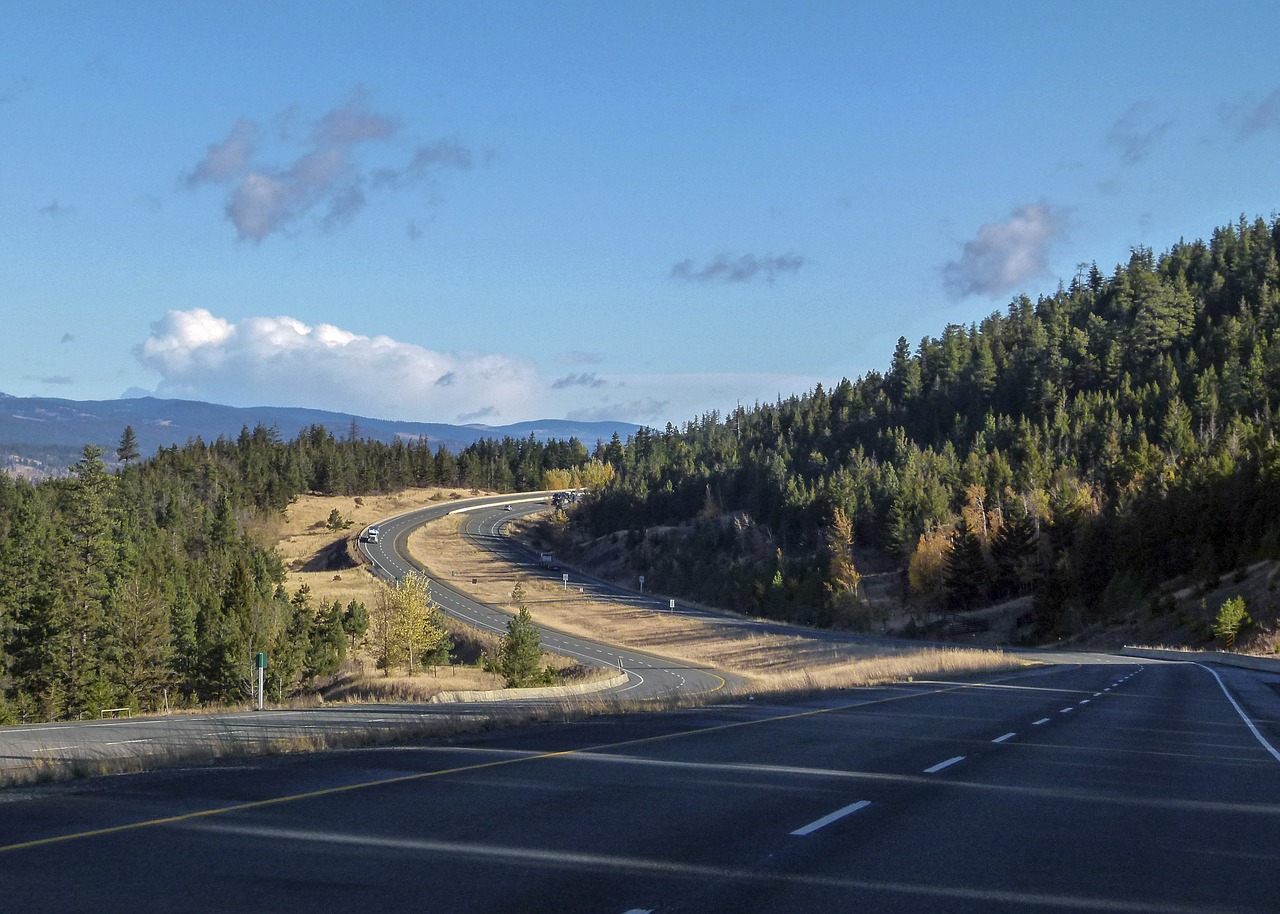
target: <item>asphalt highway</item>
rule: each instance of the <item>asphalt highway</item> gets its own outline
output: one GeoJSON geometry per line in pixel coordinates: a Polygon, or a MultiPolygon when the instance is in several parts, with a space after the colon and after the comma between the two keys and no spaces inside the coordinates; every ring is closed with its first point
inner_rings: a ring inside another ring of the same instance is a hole
{"type": "MultiPolygon", "coordinates": [[[[502,635],[512,616],[486,603],[473,600],[464,592],[467,582],[449,576],[448,569],[426,568],[410,556],[406,543],[411,532],[424,523],[454,513],[464,514],[464,529],[468,534],[500,545],[505,538],[498,536],[502,524],[520,514],[545,510],[547,494],[479,499],[412,511],[380,523],[380,539],[375,543],[361,540],[361,548],[382,576],[394,581],[413,571],[427,573],[432,582],[432,594],[442,611],[479,628],[502,635]]],[[[628,682],[603,693],[635,699],[715,692],[726,685],[726,677],[714,671],[619,646],[596,642],[540,625],[544,649],[591,665],[615,668],[627,674],[628,682]]],[[[541,568],[526,552],[513,557],[527,575],[547,575],[575,590],[591,588],[594,595],[602,597],[601,584],[590,582],[573,573],[565,583],[561,573],[541,568]]]]}
{"type": "Polygon", "coordinates": [[[783,702],[760,699],[698,709],[527,727],[459,741],[259,760],[6,792],[0,796],[0,898],[6,911],[414,910],[452,912],[816,912],[1275,912],[1280,894],[1280,701],[1274,676],[1112,657],[1113,663],[1054,666],[990,677],[985,683],[912,683],[783,702]]]}

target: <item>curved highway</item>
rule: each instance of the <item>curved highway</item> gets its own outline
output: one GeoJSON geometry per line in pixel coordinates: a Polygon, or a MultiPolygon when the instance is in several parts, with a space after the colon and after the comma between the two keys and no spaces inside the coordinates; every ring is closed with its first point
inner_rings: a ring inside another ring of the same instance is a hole
{"type": "MultiPolygon", "coordinates": [[[[506,535],[506,527],[517,518],[544,511],[547,500],[542,494],[502,498],[484,498],[449,509],[436,509],[431,518],[450,513],[463,513],[461,533],[474,544],[522,571],[526,576],[558,583],[566,570],[570,576],[568,584],[587,598],[616,603],[627,603],[659,613],[673,613],[710,625],[745,627],[762,634],[783,635],[843,644],[879,645],[916,650],[927,648],[962,649],[966,646],[949,641],[932,641],[823,629],[753,617],[662,597],[601,580],[577,568],[560,568],[549,570],[540,566],[538,554],[521,542],[506,535]]],[[[1041,648],[1000,648],[1004,652],[1034,663],[1128,663],[1130,659],[1086,650],[1069,650],[1041,648]]],[[[401,564],[409,568],[411,559],[402,558],[401,564]]],[[[402,545],[396,545],[398,555],[406,552],[402,545]]],[[[501,616],[504,626],[509,617],[501,616]]]]}
{"type": "MultiPolygon", "coordinates": [[[[425,508],[399,515],[378,524],[380,535],[377,543],[361,540],[360,547],[381,576],[393,582],[416,570],[430,577],[434,599],[446,614],[487,631],[503,634],[512,615],[469,596],[446,578],[411,557],[406,543],[413,530],[427,522],[455,513],[467,515],[463,531],[492,548],[501,543],[506,549],[519,549],[500,536],[501,527],[520,512],[533,513],[544,508],[550,493],[535,493],[522,495],[487,497],[425,508]]],[[[627,674],[627,683],[598,694],[640,699],[709,693],[724,688],[728,680],[718,672],[676,660],[568,634],[546,626],[539,626],[544,650],[595,666],[617,668],[627,674]]],[[[570,584],[595,597],[626,598],[625,593],[595,581],[571,579],[570,584]]],[[[512,557],[516,564],[526,565],[529,576],[544,575],[559,581],[559,573],[543,569],[523,550],[512,557]]]]}

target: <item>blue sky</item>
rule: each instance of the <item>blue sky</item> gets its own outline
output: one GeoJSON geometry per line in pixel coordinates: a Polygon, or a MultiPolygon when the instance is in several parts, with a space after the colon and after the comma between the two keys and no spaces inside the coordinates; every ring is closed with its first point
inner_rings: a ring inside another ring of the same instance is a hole
{"type": "Polygon", "coordinates": [[[1270,3],[530,3],[8,2],[0,10],[0,296],[4,314],[0,392],[97,400],[147,393],[243,405],[303,405],[387,418],[495,424],[542,417],[628,420],[661,426],[885,368],[898,336],[918,340],[1005,308],[1014,295],[1050,293],[1090,260],[1108,272],[1139,243],[1161,250],[1239,217],[1274,214],[1280,143],[1280,5],[1270,3]]]}

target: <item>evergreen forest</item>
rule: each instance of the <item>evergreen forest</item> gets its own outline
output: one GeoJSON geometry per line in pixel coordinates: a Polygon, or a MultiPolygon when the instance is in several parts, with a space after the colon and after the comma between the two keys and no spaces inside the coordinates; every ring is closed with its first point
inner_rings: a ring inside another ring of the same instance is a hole
{"type": "Polygon", "coordinates": [[[387,444],[350,435],[339,439],[319,425],[284,443],[272,430],[260,426],[237,437],[162,449],[140,461],[132,429],[126,429],[111,464],[98,446],[86,446],[70,477],[32,484],[0,474],[0,722],[71,719],[112,707],[148,710],[248,700],[257,681],[252,659],[259,650],[271,655],[265,688],[274,700],[293,696],[338,667],[346,643],[368,624],[369,607],[316,605],[305,588],[286,593],[284,571],[265,522],[303,492],[352,495],[434,485],[505,490],[537,488],[548,471],[573,471],[588,460],[588,451],[579,441],[483,440],[455,454],[422,441],[387,444]]]}
{"type": "Polygon", "coordinates": [[[954,612],[1017,596],[1032,597],[1035,638],[1066,634],[1143,604],[1160,613],[1159,584],[1182,575],[1205,582],[1256,558],[1280,556],[1280,451],[1276,438],[1280,391],[1280,219],[1241,218],[1202,241],[1181,241],[1161,255],[1139,247],[1109,272],[1088,264],[1051,295],[1015,297],[1004,310],[968,326],[950,325],[915,346],[900,338],[887,370],[723,415],[712,411],[679,429],[647,430],[602,449],[616,475],[598,496],[585,502],[570,521],[582,538],[624,537],[635,570],[647,574],[651,588],[773,618],[856,628],[878,621],[865,596],[857,555],[891,556],[900,573],[899,599],[954,612]]]}

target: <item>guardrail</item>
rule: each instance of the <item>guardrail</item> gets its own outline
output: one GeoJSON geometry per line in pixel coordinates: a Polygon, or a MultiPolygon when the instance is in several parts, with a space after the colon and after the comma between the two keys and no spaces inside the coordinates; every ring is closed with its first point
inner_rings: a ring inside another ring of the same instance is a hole
{"type": "Polygon", "coordinates": [[[472,702],[490,702],[529,699],[553,698],[587,694],[604,691],[628,683],[628,676],[624,671],[608,679],[571,685],[493,690],[441,692],[429,699],[429,703],[472,702]]]}
{"type": "Polygon", "coordinates": [[[1243,655],[1226,652],[1164,649],[1158,648],[1145,648],[1134,646],[1126,646],[1119,652],[1123,655],[1140,658],[1190,662],[1205,662],[1265,672],[1280,673],[1280,658],[1275,659],[1251,655],[1243,655]]]}

